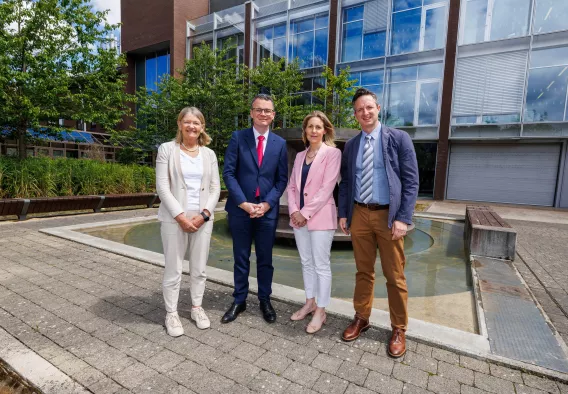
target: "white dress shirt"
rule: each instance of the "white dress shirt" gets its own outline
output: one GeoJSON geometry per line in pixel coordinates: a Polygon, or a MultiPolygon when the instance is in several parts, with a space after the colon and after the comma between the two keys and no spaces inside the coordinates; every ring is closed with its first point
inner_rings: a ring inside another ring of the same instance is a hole
{"type": "Polygon", "coordinates": [[[200,153],[194,158],[182,151],[181,152],[181,164],[182,172],[187,190],[187,211],[192,212],[199,212],[199,203],[201,183],[203,174],[203,161],[200,153]]]}

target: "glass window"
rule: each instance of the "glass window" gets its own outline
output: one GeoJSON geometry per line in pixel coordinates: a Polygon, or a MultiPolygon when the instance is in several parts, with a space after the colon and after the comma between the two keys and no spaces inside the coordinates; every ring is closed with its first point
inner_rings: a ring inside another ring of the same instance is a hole
{"type": "Polygon", "coordinates": [[[530,67],[534,68],[538,67],[555,66],[568,64],[568,47],[561,47],[559,48],[555,48],[535,51],[531,57],[530,67]]]}
{"type": "Polygon", "coordinates": [[[286,36],[286,24],[284,23],[282,24],[281,24],[274,26],[274,31],[273,36],[274,38],[286,36]]]}
{"type": "Polygon", "coordinates": [[[162,82],[163,78],[168,76],[169,75],[170,63],[170,55],[168,54],[163,54],[165,55],[158,56],[157,59],[157,67],[158,83],[162,82]]]}
{"type": "Polygon", "coordinates": [[[412,80],[412,81],[417,79],[418,66],[409,66],[411,67],[394,68],[390,70],[390,82],[396,82],[407,81],[412,80]]]}
{"type": "Polygon", "coordinates": [[[315,26],[316,29],[325,28],[329,27],[328,26],[329,21],[328,20],[328,15],[324,15],[322,16],[316,17],[315,26]]]}
{"type": "MultiPolygon", "coordinates": [[[[286,57],[286,23],[266,28],[258,29],[257,34],[259,42],[259,56],[260,60],[265,59],[272,59],[276,61],[286,57]]],[[[244,38],[243,40],[243,54],[238,56],[244,58],[244,38]]]]}
{"type": "Polygon", "coordinates": [[[438,105],[439,93],[439,83],[437,82],[420,83],[418,123],[420,125],[433,125],[437,124],[438,105]]]}
{"type": "Polygon", "coordinates": [[[530,6],[530,0],[494,0],[493,12],[492,13],[490,40],[496,40],[524,36],[528,33],[530,6]]]}
{"type": "Polygon", "coordinates": [[[327,28],[325,29],[316,30],[315,35],[314,63],[314,66],[321,66],[327,64],[327,50],[328,32],[327,28]]]}
{"type": "Polygon", "coordinates": [[[386,31],[379,31],[381,32],[369,33],[364,34],[363,41],[363,59],[373,58],[378,57],[384,56],[385,54],[386,31]]]}
{"type": "Polygon", "coordinates": [[[398,54],[410,52],[415,52],[419,50],[421,16],[422,12],[421,8],[418,8],[407,11],[395,13],[393,15],[392,38],[392,54],[398,54]]]}
{"type": "Polygon", "coordinates": [[[286,39],[285,37],[281,37],[273,40],[273,44],[274,60],[277,61],[282,58],[286,57],[286,39]]]}
{"type": "Polygon", "coordinates": [[[469,0],[464,4],[466,5],[464,27],[462,43],[465,44],[480,42],[484,40],[485,34],[487,7],[488,0],[469,0]]]}
{"type": "Polygon", "coordinates": [[[393,3],[393,7],[395,12],[412,8],[421,7],[422,5],[422,0],[394,0],[393,3]]]}
{"type": "Polygon", "coordinates": [[[443,64],[441,63],[433,63],[435,64],[420,65],[418,71],[418,78],[420,79],[424,79],[441,78],[443,73],[443,64]]]}
{"type": "Polygon", "coordinates": [[[566,96],[568,81],[568,65],[534,69],[530,70],[526,101],[525,117],[525,121],[530,122],[561,121],[565,119],[566,96]]]}
{"type": "Polygon", "coordinates": [[[293,44],[296,49],[296,55],[299,59],[300,64],[300,68],[306,68],[312,66],[312,60],[314,41],[313,32],[308,32],[295,35],[293,44]]]}
{"type": "Polygon", "coordinates": [[[342,48],[342,60],[345,62],[353,61],[361,59],[361,43],[363,27],[363,21],[356,22],[350,23],[344,25],[342,48]]]}
{"type": "Polygon", "coordinates": [[[416,82],[402,82],[388,85],[388,93],[386,117],[386,124],[392,126],[413,126],[414,124],[415,98],[416,90],[416,82]]]}
{"type": "Polygon", "coordinates": [[[383,70],[374,70],[372,71],[362,72],[360,77],[360,81],[362,85],[369,85],[382,84],[383,82],[383,70]]]}
{"type": "Polygon", "coordinates": [[[350,8],[344,10],[344,22],[349,22],[363,19],[364,6],[359,6],[350,8]]]}
{"type": "Polygon", "coordinates": [[[426,10],[425,28],[423,50],[443,48],[445,44],[446,14],[446,6],[442,7],[438,7],[426,10]]]}
{"type": "Polygon", "coordinates": [[[536,8],[534,20],[534,33],[543,33],[568,29],[568,1],[564,0],[536,0],[536,8]]]}
{"type": "Polygon", "coordinates": [[[153,57],[146,59],[146,75],[145,84],[148,91],[156,91],[157,87],[156,85],[157,79],[157,58],[153,57]]]}
{"type": "Polygon", "coordinates": [[[315,19],[311,18],[307,20],[295,21],[291,22],[291,32],[292,34],[310,31],[314,30],[314,20],[315,19]]]}

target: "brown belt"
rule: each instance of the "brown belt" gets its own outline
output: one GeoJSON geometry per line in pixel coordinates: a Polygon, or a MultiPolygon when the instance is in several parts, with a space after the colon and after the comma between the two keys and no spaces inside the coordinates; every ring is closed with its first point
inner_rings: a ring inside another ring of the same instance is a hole
{"type": "Polygon", "coordinates": [[[366,208],[372,211],[381,210],[388,210],[389,208],[389,204],[383,204],[385,205],[377,204],[369,204],[361,203],[357,201],[354,201],[355,204],[362,207],[366,208]]]}

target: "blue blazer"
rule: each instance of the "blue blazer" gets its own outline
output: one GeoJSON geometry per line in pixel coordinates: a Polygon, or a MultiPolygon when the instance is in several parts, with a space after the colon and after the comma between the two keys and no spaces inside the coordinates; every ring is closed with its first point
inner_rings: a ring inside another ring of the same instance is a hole
{"type": "Polygon", "coordinates": [[[229,193],[225,208],[229,214],[239,216],[249,216],[239,205],[244,202],[255,202],[255,197],[257,185],[260,189],[260,200],[269,204],[271,208],[264,216],[270,219],[277,219],[279,212],[279,200],[287,187],[288,169],[286,143],[283,138],[270,131],[261,167],[259,167],[255,140],[252,127],[233,133],[225,153],[224,161],[223,178],[229,193]]]}
{"type": "MultiPolygon", "coordinates": [[[[390,192],[388,225],[390,229],[394,220],[411,224],[419,187],[418,165],[413,143],[410,137],[406,132],[388,127],[382,124],[381,132],[384,161],[390,192]]],[[[350,226],[353,211],[355,191],[355,180],[356,162],[361,136],[358,134],[347,142],[343,151],[341,170],[341,181],[339,187],[339,218],[347,218],[347,226],[350,226]]]]}

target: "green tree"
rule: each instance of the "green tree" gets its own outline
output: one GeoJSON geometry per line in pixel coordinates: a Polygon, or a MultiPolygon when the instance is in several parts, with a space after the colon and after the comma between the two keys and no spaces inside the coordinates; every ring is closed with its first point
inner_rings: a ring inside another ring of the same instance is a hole
{"type": "Polygon", "coordinates": [[[61,130],[57,123],[60,118],[99,123],[108,130],[112,130],[128,112],[126,101],[133,99],[124,92],[125,78],[119,67],[125,65],[124,58],[118,55],[109,36],[118,26],[106,23],[106,12],[95,12],[88,0],[3,0],[0,5],[0,125],[9,129],[19,142],[19,156],[24,159],[29,136],[26,129],[41,130],[40,122],[47,122],[49,131],[55,134],[61,130]]]}
{"type": "Polygon", "coordinates": [[[334,75],[333,70],[326,66],[322,75],[326,82],[323,88],[318,88],[313,94],[324,103],[323,110],[328,116],[335,127],[350,128],[359,128],[356,120],[353,115],[353,109],[351,101],[356,89],[357,80],[350,79],[349,74],[349,68],[341,70],[338,75],[334,75]]]}

